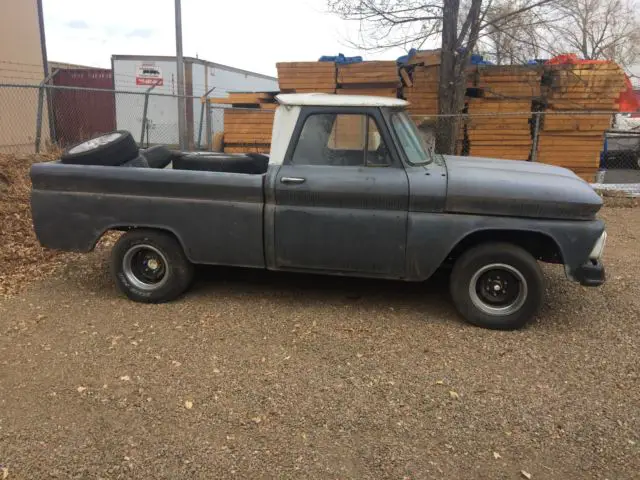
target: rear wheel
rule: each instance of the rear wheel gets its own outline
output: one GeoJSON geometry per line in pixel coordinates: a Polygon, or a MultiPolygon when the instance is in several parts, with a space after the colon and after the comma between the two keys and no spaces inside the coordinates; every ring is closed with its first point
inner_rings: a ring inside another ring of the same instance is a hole
{"type": "Polygon", "coordinates": [[[169,233],[142,229],[130,231],[122,235],[112,250],[111,261],[112,274],[119,290],[132,300],[145,303],[161,303],[175,299],[188,288],[193,278],[193,266],[186,257],[180,243],[169,233]]]}
{"type": "Polygon", "coordinates": [[[461,256],[456,262],[451,276],[450,285],[451,294],[457,309],[468,322],[486,328],[508,330],[520,328],[535,315],[542,303],[544,287],[543,275],[534,257],[522,248],[507,243],[492,243],[474,247],[461,256]]]}

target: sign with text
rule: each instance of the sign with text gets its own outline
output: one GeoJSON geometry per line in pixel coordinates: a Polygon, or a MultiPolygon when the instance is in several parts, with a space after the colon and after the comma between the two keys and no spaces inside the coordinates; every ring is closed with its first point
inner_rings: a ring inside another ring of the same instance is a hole
{"type": "Polygon", "coordinates": [[[136,85],[153,86],[151,85],[162,86],[163,84],[162,72],[159,67],[154,64],[156,63],[143,63],[137,66],[136,75],[136,85]]]}

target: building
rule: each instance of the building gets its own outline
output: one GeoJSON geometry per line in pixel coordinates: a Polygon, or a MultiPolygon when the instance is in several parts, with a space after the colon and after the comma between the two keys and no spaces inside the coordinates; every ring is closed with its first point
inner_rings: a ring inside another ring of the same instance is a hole
{"type": "MultiPolygon", "coordinates": [[[[13,84],[21,84],[38,85],[48,74],[42,6],[41,0],[2,0],[0,19],[0,85],[13,84]]],[[[0,151],[19,152],[29,153],[34,151],[37,133],[36,122],[39,95],[38,89],[10,87],[0,87],[0,151]]],[[[47,116],[46,102],[43,102],[41,140],[43,146],[49,139],[49,127],[47,116]]]]}
{"type": "Polygon", "coordinates": [[[116,129],[115,112],[115,95],[113,91],[113,78],[111,69],[104,69],[74,65],[70,66],[56,62],[50,62],[52,82],[54,86],[61,87],[49,90],[49,104],[51,108],[52,138],[57,145],[64,147],[79,143],[87,139],[116,129]]]}
{"type": "MultiPolygon", "coordinates": [[[[175,57],[155,56],[112,55],[112,67],[115,91],[144,92],[151,88],[153,94],[162,94],[166,96],[151,96],[148,106],[145,141],[151,144],[160,143],[178,145],[178,109],[177,98],[170,95],[177,95],[177,66],[175,57]]],[[[221,109],[213,110],[209,117],[205,113],[200,98],[209,92],[209,96],[222,97],[233,91],[278,91],[278,83],[276,78],[190,57],[184,57],[185,95],[199,97],[186,101],[187,131],[187,139],[193,146],[200,137],[202,145],[207,143],[206,132],[220,132],[223,128],[223,116],[221,109]],[[210,119],[209,129],[205,123],[210,119]]],[[[121,93],[116,93],[116,123],[118,129],[131,131],[138,141],[142,135],[142,116],[144,108],[144,96],[121,93]]]]}

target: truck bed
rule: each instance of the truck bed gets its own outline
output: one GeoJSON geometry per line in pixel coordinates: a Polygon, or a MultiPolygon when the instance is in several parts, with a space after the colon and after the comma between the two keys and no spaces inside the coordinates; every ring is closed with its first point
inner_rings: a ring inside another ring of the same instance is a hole
{"type": "Polygon", "coordinates": [[[62,164],[58,162],[35,164],[30,172],[33,186],[31,202],[36,235],[44,247],[82,252],[91,251],[105,230],[129,228],[133,226],[163,229],[173,233],[183,245],[187,257],[195,263],[264,267],[263,234],[264,174],[251,175],[240,173],[179,169],[128,168],[62,164]]]}

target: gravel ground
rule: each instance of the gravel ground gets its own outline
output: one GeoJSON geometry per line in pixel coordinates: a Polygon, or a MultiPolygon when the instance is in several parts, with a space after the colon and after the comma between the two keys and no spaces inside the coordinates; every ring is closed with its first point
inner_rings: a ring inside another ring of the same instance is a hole
{"type": "Polygon", "coordinates": [[[640,404],[638,334],[640,323],[640,286],[636,277],[639,263],[640,208],[604,208],[610,236],[605,256],[610,281],[598,290],[567,283],[559,266],[544,267],[548,282],[547,303],[536,322],[519,332],[495,332],[468,326],[458,318],[448,297],[445,277],[420,285],[222,269],[203,269],[193,290],[179,302],[156,306],[131,303],[117,294],[106,271],[107,248],[83,257],[71,257],[65,270],[0,303],[0,461],[9,479],[62,478],[438,478],[541,479],[636,479],[640,470],[640,404]]]}

